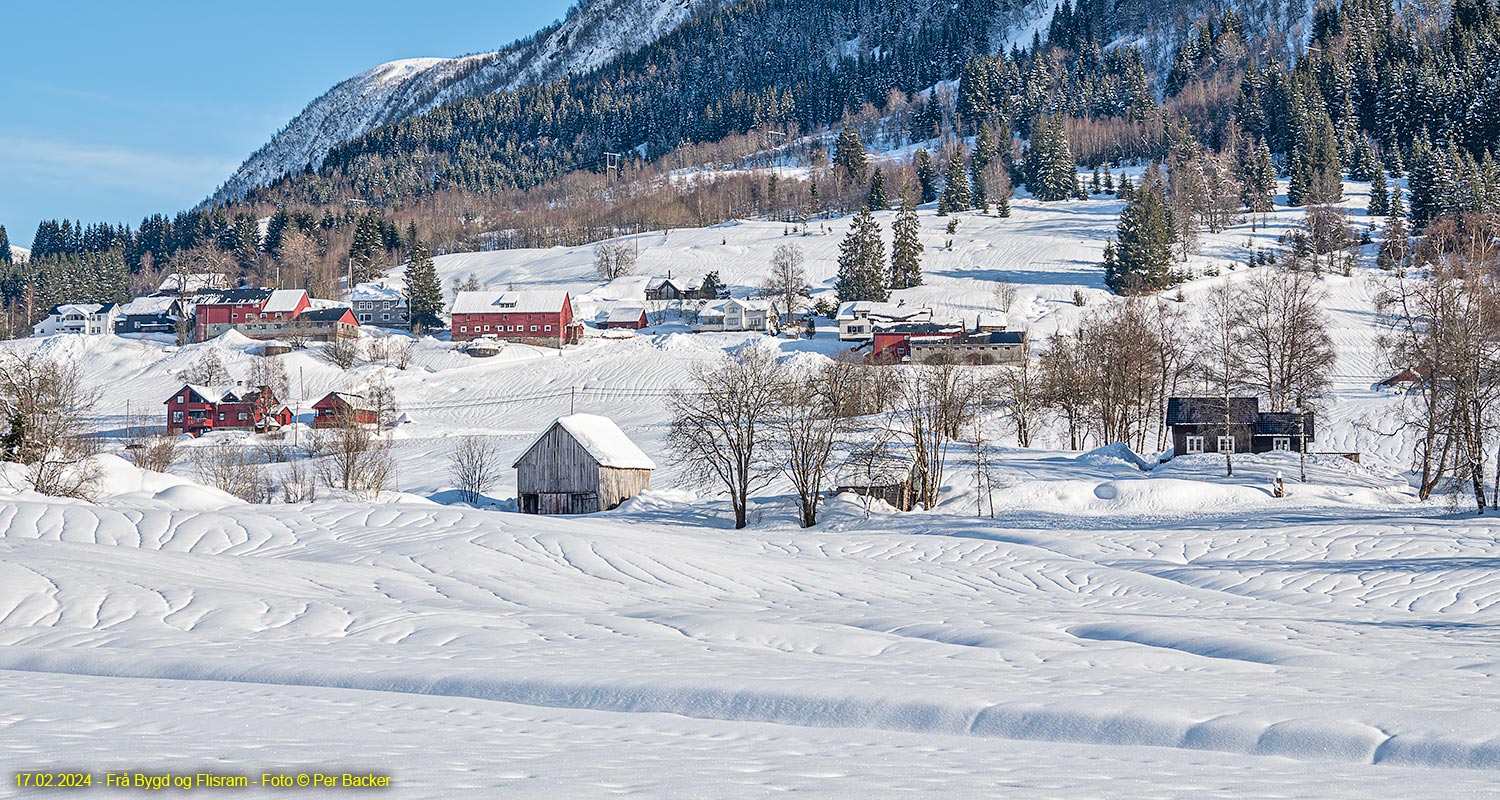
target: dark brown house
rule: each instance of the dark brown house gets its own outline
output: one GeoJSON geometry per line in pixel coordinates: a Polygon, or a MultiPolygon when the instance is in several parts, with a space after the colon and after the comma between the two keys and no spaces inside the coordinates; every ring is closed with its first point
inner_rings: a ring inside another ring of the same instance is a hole
{"type": "Polygon", "coordinates": [[[1225,404],[1222,398],[1173,397],[1169,399],[1166,412],[1166,423],[1171,431],[1174,455],[1233,452],[1240,453],[1301,452],[1315,440],[1314,414],[1260,412],[1257,397],[1233,397],[1229,399],[1228,425],[1225,418],[1225,404]]]}
{"type": "Polygon", "coordinates": [[[557,419],[527,447],[515,462],[520,511],[532,514],[587,514],[615,508],[624,501],[650,488],[650,480],[655,464],[609,418],[588,414],[575,414],[557,419]]]}
{"type": "Polygon", "coordinates": [[[914,460],[910,454],[878,451],[859,451],[851,454],[840,468],[835,478],[835,494],[849,493],[881,500],[902,511],[911,511],[915,504],[917,491],[913,480],[914,460]]]}

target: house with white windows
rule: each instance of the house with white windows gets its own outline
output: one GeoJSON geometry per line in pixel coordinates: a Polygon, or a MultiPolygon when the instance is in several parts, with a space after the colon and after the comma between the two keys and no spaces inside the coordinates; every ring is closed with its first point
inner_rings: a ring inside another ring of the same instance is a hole
{"type": "Polygon", "coordinates": [[[350,294],[350,304],[359,325],[410,330],[410,317],[407,299],[401,291],[386,285],[382,281],[357,284],[350,294]]]}
{"type": "Polygon", "coordinates": [[[53,308],[47,317],[33,326],[33,336],[42,336],[60,334],[109,335],[114,333],[115,324],[119,314],[119,305],[115,303],[75,303],[59,305],[53,308]]]}
{"type": "Polygon", "coordinates": [[[1224,398],[1174,397],[1168,400],[1165,420],[1171,431],[1174,455],[1194,455],[1208,453],[1234,453],[1301,452],[1311,445],[1315,437],[1314,417],[1313,413],[1279,412],[1261,412],[1257,397],[1230,397],[1226,406],[1224,398]]]}
{"type": "Polygon", "coordinates": [[[932,309],[924,307],[909,306],[902,302],[894,303],[867,301],[850,301],[840,305],[836,318],[839,328],[839,336],[842,341],[872,341],[877,328],[895,325],[912,325],[930,323],[933,318],[932,309]]]}
{"type": "Polygon", "coordinates": [[[697,319],[690,325],[693,332],[743,332],[748,331],[775,333],[778,315],[774,301],[767,299],[740,299],[732,298],[708,303],[698,312],[697,319]]]}

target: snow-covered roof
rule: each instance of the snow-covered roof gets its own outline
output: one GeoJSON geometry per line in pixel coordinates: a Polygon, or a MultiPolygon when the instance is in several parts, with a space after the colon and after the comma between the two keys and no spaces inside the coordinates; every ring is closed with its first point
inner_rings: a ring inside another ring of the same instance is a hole
{"type": "Polygon", "coordinates": [[[506,312],[529,313],[554,312],[560,311],[568,300],[568,292],[558,290],[529,290],[525,291],[462,291],[458,293],[450,310],[454,314],[495,313],[506,312]]]}
{"type": "Polygon", "coordinates": [[[77,315],[87,317],[107,308],[107,305],[95,303],[75,303],[73,304],[64,304],[58,305],[52,313],[58,316],[62,316],[77,315]]]}
{"type": "Polygon", "coordinates": [[[746,310],[755,310],[768,311],[772,310],[774,301],[769,299],[755,298],[742,298],[725,301],[727,303],[735,303],[746,310]]]}
{"type": "Polygon", "coordinates": [[[609,323],[633,323],[639,321],[645,310],[639,306],[617,306],[608,310],[606,321],[609,323]]]}
{"type": "Polygon", "coordinates": [[[518,466],[528,453],[556,426],[560,426],[592,456],[601,466],[622,469],[637,469],[654,470],[656,465],[610,418],[592,414],[576,414],[558,418],[522,451],[522,455],[512,466],[518,466]]]}
{"type": "Polygon", "coordinates": [[[838,320],[851,320],[872,317],[894,320],[905,320],[922,317],[931,318],[931,309],[915,306],[907,306],[895,303],[868,301],[850,301],[840,305],[837,314],[838,320]]]}
{"type": "Polygon", "coordinates": [[[121,306],[120,313],[127,315],[147,315],[168,313],[178,301],[178,297],[167,295],[169,296],[155,296],[137,297],[121,306]]]}
{"type": "Polygon", "coordinates": [[[279,289],[271,292],[270,296],[265,302],[262,308],[263,313],[288,313],[294,311],[306,298],[306,290],[291,290],[279,289]]]}
{"type": "Polygon", "coordinates": [[[375,282],[368,282],[356,285],[350,295],[351,301],[387,301],[398,302],[404,300],[402,293],[397,289],[375,282]]]}
{"type": "Polygon", "coordinates": [[[248,393],[253,397],[257,391],[256,387],[238,386],[221,386],[213,387],[196,384],[187,384],[187,388],[198,395],[205,402],[209,403],[234,402],[244,399],[244,393],[248,393]]]}

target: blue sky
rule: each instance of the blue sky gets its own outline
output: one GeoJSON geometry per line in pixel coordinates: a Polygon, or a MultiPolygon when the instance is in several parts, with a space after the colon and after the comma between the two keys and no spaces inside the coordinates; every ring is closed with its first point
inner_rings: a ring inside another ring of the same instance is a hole
{"type": "Polygon", "coordinates": [[[208,2],[110,2],[48,3],[20,0],[0,5],[0,219],[14,244],[28,245],[39,220],[62,217],[136,225],[147,213],[179,211],[200,202],[249,155],[309,102],[336,83],[383,62],[402,58],[458,55],[497,49],[561,17],[571,3],[561,0],[416,3],[263,0],[252,4],[208,2]]]}

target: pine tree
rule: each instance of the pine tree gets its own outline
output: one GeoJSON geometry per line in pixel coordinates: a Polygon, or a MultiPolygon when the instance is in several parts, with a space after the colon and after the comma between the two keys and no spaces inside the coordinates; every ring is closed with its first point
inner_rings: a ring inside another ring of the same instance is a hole
{"type": "Polygon", "coordinates": [[[987,127],[981,127],[976,137],[975,148],[971,158],[970,173],[972,188],[971,207],[987,212],[989,202],[987,180],[987,168],[998,159],[998,148],[994,138],[987,127]]]}
{"type": "Polygon", "coordinates": [[[914,155],[914,167],[920,188],[920,202],[924,204],[932,202],[937,199],[937,177],[930,153],[925,149],[918,149],[914,155]]]}
{"type": "Polygon", "coordinates": [[[13,254],[9,242],[7,233],[3,225],[0,225],[0,264],[4,264],[8,265],[13,263],[13,254]]]}
{"type": "Polygon", "coordinates": [[[1114,194],[1115,190],[1115,183],[1113,173],[1106,164],[1105,172],[1104,170],[1102,188],[1104,193],[1114,194]]]}
{"type": "Polygon", "coordinates": [[[1118,243],[1106,251],[1105,284],[1117,294],[1141,294],[1160,290],[1170,285],[1174,277],[1169,267],[1172,261],[1173,228],[1171,214],[1166,202],[1159,168],[1152,164],[1121,214],[1117,231],[1118,243]]]}
{"type": "Polygon", "coordinates": [[[892,227],[893,233],[890,286],[894,289],[908,288],[922,284],[920,259],[923,248],[919,238],[920,226],[915,207],[908,196],[903,195],[900,207],[892,227]]]}
{"type": "Polygon", "coordinates": [[[1369,216],[1386,216],[1390,210],[1390,201],[1383,167],[1377,163],[1371,173],[1370,186],[1370,196],[1368,210],[1369,216]]]}
{"type": "Polygon", "coordinates": [[[414,332],[419,332],[438,329],[443,326],[441,315],[444,307],[444,297],[441,282],[425,243],[416,239],[411,246],[412,254],[405,280],[411,324],[414,332]]]}
{"type": "Polygon", "coordinates": [[[1252,230],[1256,228],[1257,216],[1266,214],[1274,210],[1274,197],[1277,186],[1277,174],[1270,150],[1264,138],[1253,144],[1247,138],[1240,159],[1240,176],[1242,194],[1241,198],[1251,216],[1252,230]]]}
{"type": "Polygon", "coordinates": [[[869,210],[864,208],[854,218],[849,231],[842,243],[835,286],[835,291],[840,302],[861,301],[885,301],[888,297],[885,281],[886,274],[884,248],[880,236],[880,227],[869,210]]]}
{"type": "Polygon", "coordinates": [[[886,191],[883,170],[875,169],[872,176],[868,194],[866,207],[873,211],[879,211],[888,210],[890,206],[886,191]]]}
{"type": "Polygon", "coordinates": [[[1076,163],[1071,152],[1063,122],[1060,117],[1043,117],[1038,120],[1024,158],[1024,167],[1027,189],[1038,199],[1045,201],[1065,200],[1077,196],[1076,163]]]}
{"type": "Polygon", "coordinates": [[[962,147],[956,149],[950,161],[938,210],[938,215],[946,215],[950,213],[969,210],[972,202],[967,172],[964,167],[962,147]]]}
{"type": "MultiPolygon", "coordinates": [[[[378,217],[372,213],[361,217],[355,231],[349,254],[352,277],[355,284],[371,281],[384,275],[386,270],[384,236],[381,230],[378,217]]],[[[353,286],[347,287],[352,290],[353,286]]]]}
{"type": "Polygon", "coordinates": [[[1391,197],[1388,210],[1388,217],[1405,218],[1407,213],[1405,205],[1402,199],[1402,192],[1400,184],[1393,184],[1391,191],[1391,197]]]}
{"type": "Polygon", "coordinates": [[[863,143],[857,131],[851,126],[846,125],[838,138],[833,162],[835,166],[841,167],[850,181],[859,184],[865,181],[867,173],[867,157],[863,143]]]}
{"type": "Polygon", "coordinates": [[[1291,165],[1291,187],[1289,191],[1289,204],[1294,206],[1332,204],[1342,200],[1342,163],[1339,155],[1337,135],[1330,116],[1321,103],[1315,100],[1305,104],[1301,122],[1298,126],[1296,146],[1291,165]]]}

